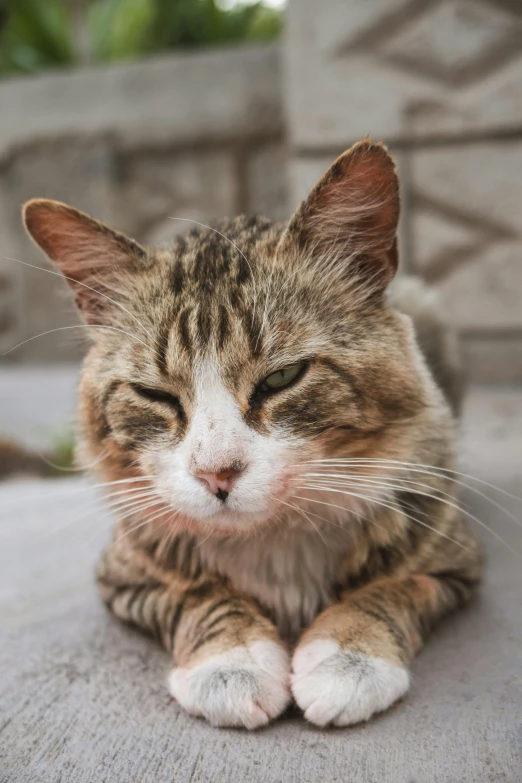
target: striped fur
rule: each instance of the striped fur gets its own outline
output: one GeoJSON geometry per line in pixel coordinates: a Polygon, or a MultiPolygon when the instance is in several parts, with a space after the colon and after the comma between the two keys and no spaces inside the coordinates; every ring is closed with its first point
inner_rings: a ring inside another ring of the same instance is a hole
{"type": "Polygon", "coordinates": [[[397,267],[398,184],[394,166],[384,147],[364,140],[338,159],[285,227],[264,219],[241,217],[194,229],[167,249],[145,249],[67,206],[37,199],[24,207],[28,232],[68,278],[93,336],[80,387],[80,453],[104,481],[120,519],[115,536],[100,565],[98,579],[103,600],[118,618],[150,633],[170,652],[175,666],[168,685],[184,708],[218,725],[260,726],[281,713],[293,697],[313,723],[346,725],[367,719],[403,696],[409,685],[408,665],[438,620],[471,598],[481,575],[481,556],[459,510],[454,469],[454,417],[460,397],[455,358],[433,302],[424,307],[424,291],[400,279],[389,297],[386,291],[397,267]],[[287,388],[269,389],[263,380],[283,367],[301,368],[287,388]],[[233,475],[226,492],[213,493],[200,475],[233,475]],[[425,353],[417,345],[411,318],[411,313],[425,353]]]}

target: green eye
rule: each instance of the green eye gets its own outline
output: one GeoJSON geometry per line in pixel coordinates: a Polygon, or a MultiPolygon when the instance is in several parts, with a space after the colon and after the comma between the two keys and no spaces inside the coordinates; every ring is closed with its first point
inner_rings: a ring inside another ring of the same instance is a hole
{"type": "Polygon", "coordinates": [[[266,377],[261,384],[261,388],[263,391],[280,389],[289,385],[299,376],[305,367],[305,362],[300,362],[280,369],[266,377]]]}

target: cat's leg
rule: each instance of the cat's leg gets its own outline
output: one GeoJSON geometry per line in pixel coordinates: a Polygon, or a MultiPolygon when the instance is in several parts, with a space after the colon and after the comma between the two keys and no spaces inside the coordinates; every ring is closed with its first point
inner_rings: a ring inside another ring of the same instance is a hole
{"type": "Polygon", "coordinates": [[[325,610],[302,636],[293,658],[292,692],[308,720],[320,726],[331,724],[343,726],[367,720],[373,714],[386,709],[407,692],[410,682],[408,665],[434,623],[442,616],[467,600],[478,582],[474,575],[442,574],[437,575],[417,574],[405,579],[383,578],[355,591],[344,594],[341,601],[325,610]]]}
{"type": "Polygon", "coordinates": [[[234,593],[220,579],[199,577],[196,581],[173,577],[166,580],[153,578],[131,567],[127,576],[121,563],[112,571],[109,558],[105,557],[99,571],[99,584],[103,599],[114,614],[120,619],[153,634],[173,655],[175,667],[169,677],[169,689],[178,702],[191,714],[204,717],[215,726],[242,726],[253,729],[263,725],[280,714],[290,702],[290,657],[271,622],[265,618],[255,603],[234,593]]]}

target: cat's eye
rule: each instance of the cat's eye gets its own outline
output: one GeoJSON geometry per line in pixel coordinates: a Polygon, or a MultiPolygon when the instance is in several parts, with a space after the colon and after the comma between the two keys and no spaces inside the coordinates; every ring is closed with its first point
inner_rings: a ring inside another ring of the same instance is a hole
{"type": "Polygon", "coordinates": [[[149,401],[167,404],[179,411],[182,410],[180,401],[176,396],[162,390],[143,387],[138,385],[134,385],[133,388],[141,397],[149,401]]]}
{"type": "Polygon", "coordinates": [[[288,386],[294,382],[302,373],[306,366],[306,362],[299,362],[280,369],[266,377],[261,383],[259,388],[263,391],[274,391],[288,386]]]}

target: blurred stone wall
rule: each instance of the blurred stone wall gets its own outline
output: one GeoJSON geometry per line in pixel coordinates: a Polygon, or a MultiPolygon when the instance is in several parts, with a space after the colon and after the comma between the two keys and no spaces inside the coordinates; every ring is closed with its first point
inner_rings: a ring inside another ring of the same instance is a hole
{"type": "MultiPolygon", "coordinates": [[[[238,212],[260,212],[274,218],[286,217],[337,155],[362,135],[385,140],[398,161],[402,181],[401,268],[421,275],[439,290],[447,319],[460,329],[466,362],[472,379],[480,381],[522,381],[522,0],[289,0],[286,37],[281,46],[246,47],[228,51],[168,56],[137,63],[0,82],[0,352],[41,332],[76,323],[61,279],[2,258],[8,256],[43,267],[46,263],[23,234],[19,217],[20,204],[29,197],[46,196],[72,203],[144,242],[161,243],[190,224],[168,218],[183,217],[203,221],[238,212]]],[[[62,360],[80,355],[79,329],[59,331],[29,342],[0,361],[62,360]]]]}
{"type": "Polygon", "coordinates": [[[403,216],[401,230],[402,266],[423,276],[441,292],[447,318],[461,330],[465,357],[473,379],[485,381],[522,381],[522,0],[290,0],[285,58],[285,91],[289,139],[292,151],[291,176],[293,200],[301,198],[332,159],[358,138],[370,134],[375,139],[384,139],[397,159],[402,181],[403,216]]]}
{"type": "Polygon", "coordinates": [[[173,217],[202,221],[242,212],[260,212],[278,220],[287,214],[286,167],[287,156],[283,128],[279,48],[268,46],[219,52],[171,56],[134,64],[15,79],[0,84],[0,353],[42,332],[52,332],[29,342],[6,355],[1,361],[60,361],[78,357],[83,352],[82,329],[51,330],[78,324],[66,286],[58,276],[24,266],[13,259],[47,269],[52,269],[24,234],[20,218],[20,205],[30,197],[49,197],[75,205],[144,243],[164,243],[175,234],[191,227],[189,222],[169,219],[173,217]]]}

